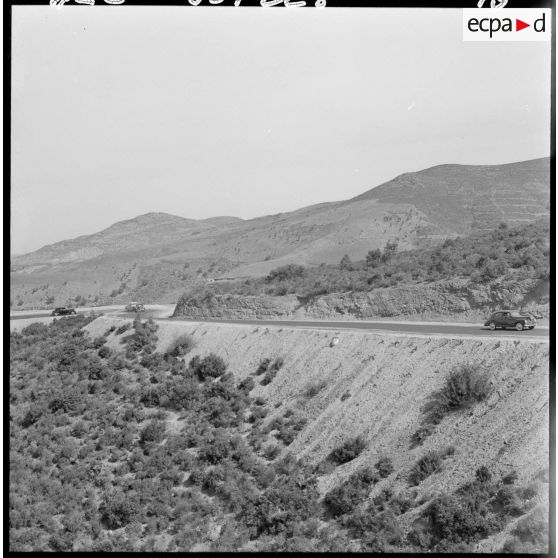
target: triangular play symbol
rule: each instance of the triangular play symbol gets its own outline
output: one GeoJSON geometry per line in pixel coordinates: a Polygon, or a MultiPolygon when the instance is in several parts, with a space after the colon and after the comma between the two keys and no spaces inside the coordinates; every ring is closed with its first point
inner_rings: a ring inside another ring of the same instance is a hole
{"type": "Polygon", "coordinates": [[[526,23],[523,21],[519,19],[516,19],[516,31],[519,31],[524,29],[531,26],[529,25],[531,24],[526,23]]]}

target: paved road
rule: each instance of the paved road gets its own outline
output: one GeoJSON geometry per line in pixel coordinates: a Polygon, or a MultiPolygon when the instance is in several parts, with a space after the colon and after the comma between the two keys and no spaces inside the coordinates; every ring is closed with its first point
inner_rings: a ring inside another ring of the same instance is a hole
{"type": "MultiPolygon", "coordinates": [[[[24,313],[16,315],[10,315],[10,321],[15,320],[20,320],[24,319],[37,318],[52,317],[52,313],[50,312],[46,312],[42,313],[36,313],[26,314],[24,313]]],[[[85,314],[88,312],[82,312],[78,311],[76,312],[85,314]]],[[[60,316],[58,317],[62,317],[64,316],[60,316]]]]}
{"type": "MultiPolygon", "coordinates": [[[[444,325],[427,323],[421,324],[386,322],[334,321],[306,321],[252,320],[229,320],[225,319],[213,320],[209,319],[199,320],[191,320],[181,319],[177,321],[213,323],[264,326],[289,327],[318,329],[323,328],[343,330],[352,329],[366,331],[384,331],[406,333],[459,335],[488,336],[503,337],[507,336],[548,337],[548,329],[537,329],[518,332],[514,330],[499,330],[491,331],[481,326],[462,325],[450,324],[444,325]]],[[[172,319],[166,319],[170,321],[176,321],[172,319]]]]}
{"type": "MultiPolygon", "coordinates": [[[[208,319],[198,320],[181,318],[178,320],[162,316],[160,311],[148,309],[141,317],[150,317],[162,321],[177,321],[193,323],[210,323],[298,328],[351,330],[370,331],[380,331],[442,335],[464,335],[484,337],[503,337],[516,336],[548,339],[549,335],[548,326],[539,326],[533,330],[527,330],[520,332],[513,330],[502,330],[490,331],[481,325],[467,324],[447,324],[424,322],[425,323],[410,322],[362,321],[339,321],[275,320],[244,320],[222,319],[208,319]]],[[[51,312],[37,313],[22,313],[16,316],[11,315],[9,319],[14,320],[45,317],[51,317],[51,312]]],[[[135,317],[135,313],[128,313],[120,311],[112,311],[105,314],[120,317],[131,318],[135,317]]],[[[78,311],[78,313],[88,313],[90,310],[78,311]]]]}

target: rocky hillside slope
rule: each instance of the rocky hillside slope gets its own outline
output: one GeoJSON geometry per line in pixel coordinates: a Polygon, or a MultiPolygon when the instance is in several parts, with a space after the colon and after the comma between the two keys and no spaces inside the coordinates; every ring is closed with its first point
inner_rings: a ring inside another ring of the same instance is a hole
{"type": "Polygon", "coordinates": [[[308,300],[293,295],[281,296],[245,296],[230,294],[212,296],[205,299],[182,297],[176,307],[173,317],[249,319],[306,319],[310,318],[327,319],[375,319],[387,317],[433,319],[461,321],[479,321],[498,308],[521,308],[546,318],[549,314],[549,281],[528,281],[503,288],[498,280],[485,285],[470,285],[465,278],[427,284],[375,289],[370,292],[352,292],[332,294],[314,297],[308,300]]]}
{"type": "MultiPolygon", "coordinates": [[[[399,519],[408,531],[416,521],[422,509],[438,494],[452,491],[473,480],[478,467],[486,466],[494,477],[516,470],[519,476],[516,484],[533,486],[539,506],[548,511],[549,409],[548,366],[548,344],[519,340],[490,340],[459,338],[433,338],[396,334],[375,334],[318,330],[294,330],[286,328],[160,322],[158,350],[165,351],[179,335],[189,334],[196,345],[187,358],[214,352],[225,359],[231,372],[240,380],[254,373],[263,358],[283,358],[284,365],[268,385],[256,384],[253,395],[262,397],[268,410],[267,423],[288,412],[307,421],[287,450],[316,464],[343,442],[360,434],[366,442],[365,450],[355,459],[324,475],[320,481],[320,491],[324,493],[341,483],[362,466],[376,462],[382,456],[391,458],[394,471],[372,489],[368,499],[372,499],[388,488],[413,500],[413,507],[399,519]],[[412,438],[424,416],[424,404],[432,393],[442,387],[452,369],[465,364],[481,367],[491,386],[490,397],[468,408],[445,416],[421,445],[413,447],[412,438]],[[443,467],[413,488],[406,480],[414,463],[429,451],[443,450],[453,446],[452,455],[444,460],[443,467]]],[[[481,542],[476,550],[487,552],[499,551],[515,524],[515,520],[501,533],[481,542]]],[[[101,335],[112,325],[118,326],[122,320],[101,317],[86,327],[93,337],[101,335]]],[[[119,348],[119,336],[111,336],[108,342],[119,348]]],[[[180,430],[180,422],[174,421],[173,428],[180,430]]]]}
{"type": "Polygon", "coordinates": [[[244,221],[233,218],[217,218],[199,221],[163,214],[150,214],[116,224],[98,233],[44,247],[34,253],[11,258],[11,296],[14,307],[28,308],[67,304],[70,300],[81,304],[123,302],[132,298],[141,298],[146,302],[174,302],[185,288],[205,283],[212,278],[237,278],[260,276],[281,265],[294,262],[313,266],[322,263],[337,263],[345,253],[353,259],[361,259],[372,249],[384,247],[388,241],[397,240],[400,250],[434,245],[447,238],[493,227],[503,221],[513,224],[530,222],[549,214],[549,158],[497,166],[446,165],[404,175],[350,200],[316,205],[291,212],[244,221]]]}

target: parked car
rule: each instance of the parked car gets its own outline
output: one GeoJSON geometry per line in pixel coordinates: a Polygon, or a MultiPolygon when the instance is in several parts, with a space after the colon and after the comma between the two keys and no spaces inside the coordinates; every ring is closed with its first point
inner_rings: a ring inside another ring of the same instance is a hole
{"type": "Polygon", "coordinates": [[[512,328],[521,331],[524,329],[534,329],[536,322],[536,318],[528,312],[522,313],[518,311],[508,310],[502,310],[492,314],[483,325],[488,327],[489,329],[494,330],[499,327],[503,329],[512,328]]]}
{"type": "Polygon", "coordinates": [[[69,315],[74,315],[76,314],[76,310],[74,308],[68,307],[56,307],[52,312],[52,316],[69,315]]]}
{"type": "Polygon", "coordinates": [[[126,305],[125,310],[127,312],[144,312],[145,310],[145,306],[141,303],[135,302],[131,302],[126,305]]]}

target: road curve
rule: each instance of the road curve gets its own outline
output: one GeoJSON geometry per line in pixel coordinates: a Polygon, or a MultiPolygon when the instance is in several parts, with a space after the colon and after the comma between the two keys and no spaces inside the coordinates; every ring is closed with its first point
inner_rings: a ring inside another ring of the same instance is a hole
{"type": "MultiPolygon", "coordinates": [[[[165,313],[147,308],[147,312],[140,314],[145,318],[150,317],[158,321],[166,321],[192,323],[208,323],[298,328],[348,330],[354,330],[374,332],[384,332],[407,333],[427,335],[463,335],[477,337],[500,337],[530,338],[547,340],[549,336],[548,326],[538,326],[533,330],[527,330],[519,332],[515,330],[499,330],[491,331],[481,325],[431,322],[425,322],[421,323],[400,321],[341,321],[319,320],[258,320],[250,319],[246,320],[228,319],[194,319],[165,317],[165,313]]],[[[11,314],[10,320],[53,317],[50,312],[23,313],[17,315],[11,314]]],[[[124,312],[120,309],[107,312],[105,315],[130,319],[135,317],[135,313],[124,312]]],[[[89,310],[78,310],[78,313],[88,314],[89,310]]]]}

